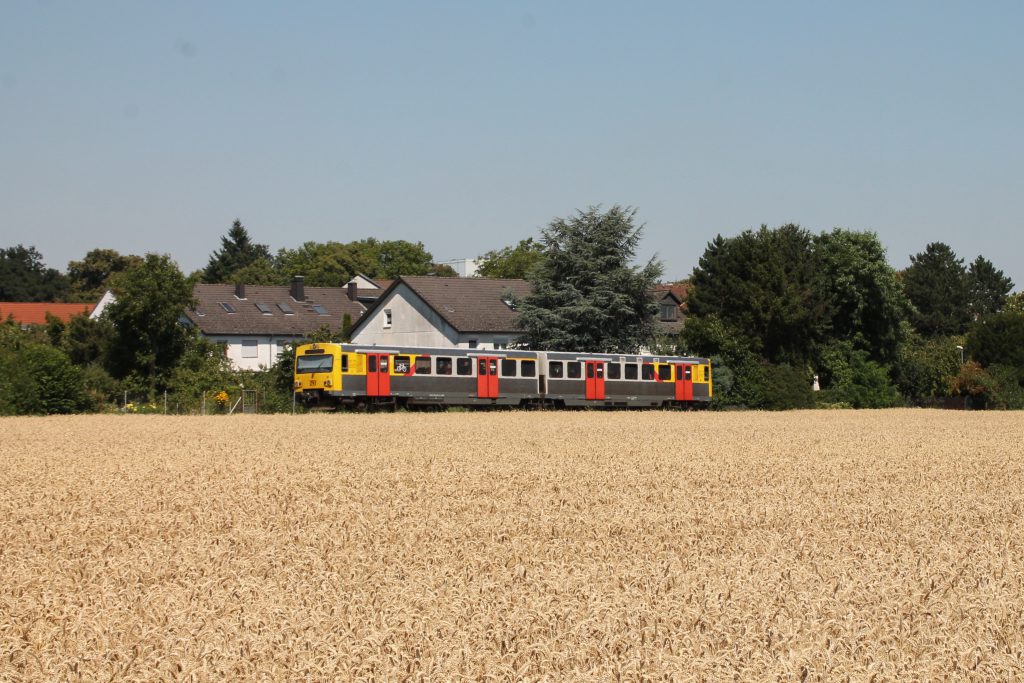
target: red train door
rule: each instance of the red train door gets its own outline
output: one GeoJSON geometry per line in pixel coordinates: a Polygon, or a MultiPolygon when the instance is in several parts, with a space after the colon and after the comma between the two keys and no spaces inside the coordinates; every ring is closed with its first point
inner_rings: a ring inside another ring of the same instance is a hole
{"type": "Polygon", "coordinates": [[[367,396],[390,396],[390,367],[389,355],[385,354],[367,354],[367,396]]]}
{"type": "Polygon", "coordinates": [[[605,389],[605,363],[602,361],[586,361],[586,400],[602,400],[606,398],[605,389]]]}
{"type": "Polygon", "coordinates": [[[498,359],[489,357],[481,357],[477,359],[478,379],[478,397],[483,398],[498,398],[498,359]]]}
{"type": "Polygon", "coordinates": [[[675,399],[679,401],[693,401],[692,370],[693,366],[689,364],[675,364],[675,371],[676,375],[675,384],[675,399]]]}

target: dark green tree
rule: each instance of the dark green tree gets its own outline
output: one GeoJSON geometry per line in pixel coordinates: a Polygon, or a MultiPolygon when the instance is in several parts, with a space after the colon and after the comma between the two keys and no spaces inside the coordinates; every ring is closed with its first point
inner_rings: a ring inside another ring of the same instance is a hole
{"type": "Polygon", "coordinates": [[[909,316],[911,309],[896,272],[886,261],[885,249],[875,233],[835,229],[814,237],[814,248],[821,266],[830,319],[828,338],[851,342],[854,348],[868,353],[868,358],[884,363],[894,360],[901,337],[902,324],[909,316]]]}
{"type": "Polygon", "coordinates": [[[10,248],[0,249],[0,301],[17,302],[52,302],[61,300],[66,296],[68,289],[66,277],[55,269],[46,267],[41,254],[32,246],[26,248],[22,244],[10,248]]]}
{"type": "Polygon", "coordinates": [[[221,248],[212,254],[202,276],[203,282],[210,283],[228,283],[235,282],[236,272],[262,259],[269,261],[271,257],[269,249],[266,245],[254,243],[242,223],[236,219],[229,231],[221,240],[221,248]]]}
{"type": "Polygon", "coordinates": [[[1012,280],[985,258],[979,255],[970,265],[967,272],[967,281],[970,313],[975,320],[999,313],[1006,305],[1008,296],[1014,286],[1012,280]]]}
{"type": "Polygon", "coordinates": [[[489,251],[479,257],[477,267],[477,275],[481,277],[511,279],[527,279],[532,271],[540,262],[543,257],[543,245],[531,238],[520,241],[517,245],[489,251]]]}
{"type": "Polygon", "coordinates": [[[22,330],[15,324],[8,322],[0,325],[0,415],[60,414],[77,412],[86,408],[88,404],[81,370],[72,364],[65,353],[42,340],[46,336],[22,330]]]}
{"type": "Polygon", "coordinates": [[[985,367],[998,364],[1017,368],[1024,374],[1024,313],[1004,313],[984,319],[971,326],[964,345],[967,357],[976,361],[985,367]]]}
{"type": "Polygon", "coordinates": [[[911,256],[911,264],[903,273],[904,289],[917,312],[911,317],[915,328],[924,336],[945,336],[962,334],[971,318],[967,276],[962,262],[948,245],[938,242],[927,244],[924,252],[911,256]]]}
{"type": "Polygon", "coordinates": [[[812,235],[793,223],[773,229],[763,226],[757,231],[748,230],[733,238],[717,237],[707,245],[691,280],[693,286],[688,299],[689,313],[696,318],[716,314],[725,326],[751,343],[751,350],[769,362],[805,365],[810,361],[816,344],[826,336],[830,322],[831,304],[821,260],[815,252],[812,235]]]}
{"type": "Polygon", "coordinates": [[[72,261],[68,263],[67,276],[69,285],[68,300],[94,303],[99,300],[110,286],[113,277],[142,261],[141,257],[133,255],[122,255],[114,249],[93,249],[86,254],[81,261],[72,261]]]}
{"type": "Polygon", "coordinates": [[[111,374],[117,378],[130,378],[142,389],[148,390],[153,397],[157,390],[166,388],[168,378],[185,349],[189,332],[181,323],[186,308],[194,305],[191,288],[176,264],[168,255],[146,254],[142,263],[124,272],[115,279],[114,290],[117,300],[108,307],[106,314],[115,328],[108,364],[111,374]]]}
{"type": "Polygon", "coordinates": [[[644,267],[634,266],[633,262],[642,232],[642,226],[634,226],[635,209],[615,206],[603,213],[598,207],[591,207],[568,218],[556,218],[542,231],[543,259],[531,272],[532,293],[516,305],[519,309],[519,323],[524,332],[522,342],[530,348],[552,350],[584,350],[596,352],[633,352],[653,342],[656,307],[649,293],[662,273],[662,264],[653,257],[644,267]]]}

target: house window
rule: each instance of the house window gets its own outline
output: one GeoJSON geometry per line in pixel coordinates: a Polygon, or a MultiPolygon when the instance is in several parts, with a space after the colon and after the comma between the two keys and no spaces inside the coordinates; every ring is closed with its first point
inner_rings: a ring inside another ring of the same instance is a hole
{"type": "Polygon", "coordinates": [[[677,307],[672,304],[662,304],[661,305],[661,321],[675,321],[677,318],[677,307]]]}
{"type": "Polygon", "coordinates": [[[236,313],[236,310],[232,304],[227,302],[219,302],[220,306],[222,307],[224,311],[230,314],[236,313]]]}
{"type": "Polygon", "coordinates": [[[468,348],[473,349],[479,348],[478,347],[478,341],[475,339],[472,339],[468,340],[468,348]]]}
{"type": "Polygon", "coordinates": [[[383,326],[385,328],[390,328],[392,325],[392,309],[385,309],[383,313],[384,313],[383,326]]]}
{"type": "Polygon", "coordinates": [[[241,344],[242,346],[242,358],[258,358],[258,340],[252,339],[243,339],[241,344]]]}
{"type": "Polygon", "coordinates": [[[508,341],[503,339],[495,339],[494,342],[494,349],[498,350],[499,349],[504,349],[507,347],[508,341]]]}

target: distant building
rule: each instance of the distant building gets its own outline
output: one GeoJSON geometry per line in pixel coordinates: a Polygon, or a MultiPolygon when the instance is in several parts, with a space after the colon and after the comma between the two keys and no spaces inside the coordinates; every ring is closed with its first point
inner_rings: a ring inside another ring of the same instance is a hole
{"type": "Polygon", "coordinates": [[[472,277],[477,275],[478,269],[478,263],[476,259],[457,259],[442,262],[438,265],[448,265],[461,277],[472,277]]]}

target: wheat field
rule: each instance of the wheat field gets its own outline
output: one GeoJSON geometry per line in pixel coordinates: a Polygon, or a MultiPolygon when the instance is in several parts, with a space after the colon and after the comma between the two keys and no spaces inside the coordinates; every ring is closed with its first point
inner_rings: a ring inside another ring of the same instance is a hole
{"type": "Polygon", "coordinates": [[[1014,680],[1024,676],[1024,414],[897,410],[766,413],[487,413],[200,417],[98,416],[0,419],[0,681],[566,680],[797,681],[1014,680]]]}

